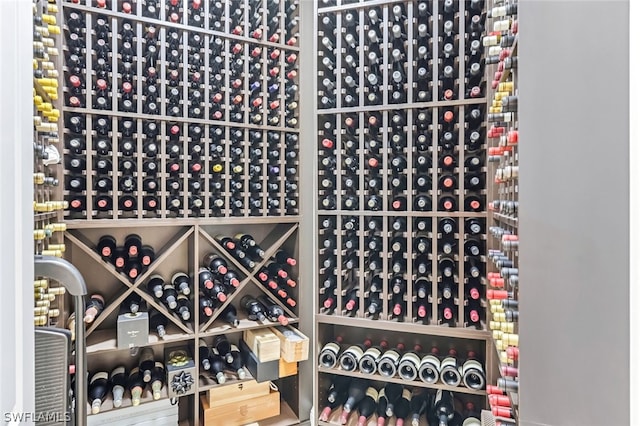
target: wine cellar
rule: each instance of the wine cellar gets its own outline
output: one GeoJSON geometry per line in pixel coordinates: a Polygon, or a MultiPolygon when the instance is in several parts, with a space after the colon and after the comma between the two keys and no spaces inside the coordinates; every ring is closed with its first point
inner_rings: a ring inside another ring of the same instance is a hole
{"type": "MultiPolygon", "coordinates": [[[[491,426],[571,424],[558,405],[574,383],[590,386],[568,362],[583,366],[586,360],[539,354],[541,347],[584,348],[573,316],[573,281],[609,281],[602,272],[583,272],[590,259],[596,267],[615,255],[595,248],[577,226],[601,226],[589,214],[579,218],[578,205],[592,202],[587,193],[539,175],[547,162],[561,180],[578,181],[552,152],[584,151],[586,165],[597,167],[594,143],[579,151],[564,128],[544,134],[539,125],[565,113],[553,98],[543,98],[533,81],[531,57],[546,61],[535,45],[546,37],[526,16],[556,24],[571,11],[567,5],[551,6],[507,0],[34,0],[29,3],[33,73],[29,157],[33,172],[33,246],[20,247],[35,256],[33,302],[35,374],[22,380],[35,383],[35,405],[22,410],[41,424],[89,425],[324,426],[491,426]],[[556,397],[543,397],[549,413],[536,403],[540,389],[552,388],[547,370],[563,364],[556,397]],[[547,222],[550,214],[572,234],[547,222]]],[[[613,350],[616,333],[595,329],[593,346],[613,350]]],[[[615,372],[599,381],[629,384],[628,374],[615,372]]],[[[595,185],[595,177],[581,177],[611,201],[618,195],[595,185]]],[[[628,232],[616,231],[608,241],[628,242],[628,232]]],[[[579,424],[605,424],[579,412],[579,424]]],[[[599,16],[596,4],[579,11],[583,16],[599,16]]],[[[617,145],[602,157],[628,155],[617,145]]],[[[611,361],[626,366],[629,360],[616,352],[611,361]]],[[[574,50],[567,54],[574,63],[585,63],[574,50]]],[[[615,54],[603,48],[597,54],[603,60],[615,54]]],[[[19,414],[17,401],[4,416],[19,414]]],[[[625,424],[623,413],[609,424],[625,424]]],[[[604,309],[593,301],[587,312],[604,309]]],[[[590,134],[573,129],[586,142],[590,134]]],[[[569,51],[570,39],[557,43],[569,51]]]]}

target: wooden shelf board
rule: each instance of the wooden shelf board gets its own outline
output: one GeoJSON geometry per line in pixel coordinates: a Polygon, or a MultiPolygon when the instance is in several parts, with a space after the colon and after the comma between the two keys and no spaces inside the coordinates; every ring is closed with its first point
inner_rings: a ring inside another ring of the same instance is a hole
{"type": "Polygon", "coordinates": [[[200,218],[155,218],[139,219],[135,218],[127,219],[75,219],[65,220],[68,229],[78,229],[89,228],[94,229],[120,227],[134,227],[185,226],[204,225],[221,226],[233,224],[266,224],[295,223],[299,222],[301,217],[297,215],[289,216],[245,217],[222,217],[200,218]]]}
{"type": "MultiPolygon", "coordinates": [[[[263,323],[249,320],[245,318],[239,318],[240,322],[239,327],[233,327],[221,321],[215,321],[205,330],[198,333],[200,337],[208,337],[223,334],[244,332],[246,330],[250,330],[271,327],[280,325],[280,323],[267,321],[263,323]]],[[[299,318],[289,318],[289,324],[295,324],[299,322],[299,318]]]]}
{"type": "MultiPolygon", "coordinates": [[[[107,411],[115,410],[132,406],[130,392],[126,390],[123,398],[121,407],[115,408],[114,409],[112,395],[110,391],[100,408],[100,413],[109,412],[107,411]]],[[[146,403],[154,401],[152,393],[149,386],[145,386],[140,403],[140,407],[141,406],[146,403]]],[[[167,400],[168,398],[167,388],[165,384],[162,389],[161,394],[161,398],[157,401],[162,400],[167,400]]],[[[87,403],[87,410],[89,416],[91,416],[91,407],[89,403],[87,403]]]]}
{"type": "Polygon", "coordinates": [[[486,391],[470,389],[462,386],[457,387],[449,386],[440,383],[430,384],[420,381],[410,381],[396,377],[384,377],[378,374],[369,375],[354,371],[347,371],[335,368],[327,368],[320,366],[318,368],[318,372],[327,374],[331,374],[365,379],[375,381],[401,384],[407,386],[418,387],[432,389],[438,389],[447,390],[458,393],[464,393],[474,395],[486,395],[486,391]]]}
{"type": "MultiPolygon", "coordinates": [[[[107,329],[103,330],[97,330],[92,333],[86,339],[86,353],[89,355],[99,354],[110,351],[125,350],[127,349],[118,349],[117,344],[117,331],[114,329],[107,329]]],[[[195,334],[188,334],[184,333],[172,324],[168,324],[166,330],[166,334],[162,340],[153,332],[149,332],[149,341],[147,346],[160,345],[176,342],[190,340],[195,338],[195,334]]]]}
{"type": "Polygon", "coordinates": [[[319,323],[345,326],[381,329],[397,332],[439,336],[468,339],[481,340],[487,340],[491,338],[491,333],[487,331],[461,327],[446,327],[431,325],[423,325],[418,323],[414,323],[374,320],[333,315],[316,314],[316,318],[319,323]]]}

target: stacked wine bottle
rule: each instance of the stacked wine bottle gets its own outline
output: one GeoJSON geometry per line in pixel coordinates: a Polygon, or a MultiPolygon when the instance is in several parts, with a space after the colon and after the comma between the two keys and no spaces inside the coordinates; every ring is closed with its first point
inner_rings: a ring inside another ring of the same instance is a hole
{"type": "Polygon", "coordinates": [[[76,7],[77,2],[64,2],[65,63],[63,79],[65,110],[65,192],[69,205],[66,216],[71,219],[260,216],[298,215],[298,55],[298,11],[296,0],[276,1],[175,1],[167,2],[87,2],[88,9],[76,7]]]}
{"type": "Polygon", "coordinates": [[[485,17],[483,1],[462,2],[447,0],[439,2],[425,1],[402,2],[365,8],[350,4],[318,10],[318,175],[320,312],[325,314],[484,329],[485,315],[486,154],[485,149],[485,89],[482,38],[485,17]]]}
{"type": "Polygon", "coordinates": [[[493,32],[488,32],[483,41],[486,51],[486,62],[494,72],[491,87],[492,98],[488,101],[488,117],[489,127],[487,137],[489,141],[488,160],[490,164],[489,175],[493,177],[493,184],[490,188],[489,219],[489,269],[487,275],[489,288],[487,292],[491,315],[489,323],[500,364],[500,375],[495,386],[488,387],[490,405],[495,419],[507,424],[516,423],[518,416],[518,396],[519,336],[518,331],[519,277],[518,260],[519,256],[518,217],[518,105],[517,66],[518,5],[516,1],[492,1],[488,10],[488,17],[492,23],[493,32]]]}
{"type": "MultiPolygon", "coordinates": [[[[33,1],[33,8],[33,132],[33,139],[23,142],[33,144],[33,221],[34,254],[39,255],[62,257],[66,249],[62,234],[66,227],[62,221],[65,202],[61,200],[61,192],[59,184],[61,177],[60,128],[61,116],[60,107],[61,103],[58,79],[60,73],[58,61],[62,45],[59,7],[54,3],[33,1]]],[[[34,279],[34,324],[38,326],[58,325],[62,326],[61,320],[64,309],[64,296],[65,289],[52,279],[43,277],[34,279]]]]}

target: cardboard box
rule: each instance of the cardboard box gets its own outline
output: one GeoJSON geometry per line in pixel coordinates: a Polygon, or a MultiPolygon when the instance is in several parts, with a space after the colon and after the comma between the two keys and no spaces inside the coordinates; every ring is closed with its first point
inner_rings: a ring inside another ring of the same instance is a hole
{"type": "Polygon", "coordinates": [[[210,389],[207,393],[207,399],[209,407],[212,408],[254,398],[267,395],[270,393],[272,384],[268,381],[259,383],[255,380],[248,380],[237,383],[228,382],[228,384],[210,389]]]}
{"type": "Polygon", "coordinates": [[[269,328],[280,340],[280,357],[284,359],[287,362],[296,362],[303,361],[308,359],[309,345],[309,339],[297,329],[292,327],[279,326],[269,328]]]}
{"type": "Polygon", "coordinates": [[[204,426],[239,426],[280,415],[280,393],[277,391],[272,391],[267,395],[265,395],[216,407],[210,407],[206,396],[201,396],[201,404],[203,408],[204,426]]]}
{"type": "Polygon", "coordinates": [[[263,329],[249,330],[244,331],[243,338],[251,350],[261,362],[265,362],[278,360],[280,358],[281,348],[281,341],[268,327],[263,329]]]}
{"type": "Polygon", "coordinates": [[[134,347],[143,347],[149,345],[149,320],[148,313],[139,311],[135,315],[128,312],[119,314],[117,320],[117,345],[118,349],[128,349],[134,347]]]}
{"type": "Polygon", "coordinates": [[[274,381],[279,378],[279,357],[277,360],[262,362],[258,359],[256,354],[252,352],[244,340],[240,339],[239,345],[243,362],[252,376],[257,382],[274,381]]]}
{"type": "Polygon", "coordinates": [[[195,364],[193,359],[189,354],[187,349],[177,348],[165,348],[165,368],[167,375],[167,389],[169,398],[178,397],[190,394],[195,393],[195,381],[198,377],[195,364]]]}
{"type": "Polygon", "coordinates": [[[297,374],[298,372],[298,363],[296,362],[290,363],[285,361],[281,358],[279,362],[279,376],[280,378],[292,376],[297,374]]]}

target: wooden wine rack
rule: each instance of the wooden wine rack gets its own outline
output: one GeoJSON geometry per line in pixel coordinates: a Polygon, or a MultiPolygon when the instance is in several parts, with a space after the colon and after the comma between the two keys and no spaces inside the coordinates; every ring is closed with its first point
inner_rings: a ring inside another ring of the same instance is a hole
{"type": "MultiPolygon", "coordinates": [[[[519,164],[518,141],[518,111],[496,106],[502,104],[501,97],[508,92],[509,96],[518,96],[517,62],[518,54],[517,13],[511,16],[491,18],[491,26],[495,21],[508,20],[513,21],[508,30],[501,31],[502,37],[513,36],[515,42],[509,47],[502,48],[508,53],[498,64],[489,66],[488,75],[495,77],[487,98],[489,112],[511,114],[511,120],[499,120],[495,123],[488,123],[489,128],[493,124],[498,127],[504,127],[503,132],[487,138],[490,149],[494,150],[497,161],[489,162],[488,179],[492,184],[488,186],[488,196],[490,201],[501,201],[488,210],[488,226],[500,228],[507,234],[518,237],[518,210],[519,188],[518,168],[519,164]],[[506,61],[512,62],[512,67],[504,67],[506,61]],[[514,171],[505,173],[509,169],[514,171]]],[[[519,268],[519,247],[503,239],[503,235],[488,231],[489,250],[501,250],[513,263],[513,268],[519,268]]],[[[493,338],[490,345],[496,352],[495,357],[498,367],[496,371],[500,377],[513,377],[504,375],[503,367],[513,367],[518,368],[519,362],[507,355],[506,348],[498,347],[499,339],[493,338]]],[[[519,413],[519,400],[517,392],[506,392],[511,402],[514,419],[504,419],[499,416],[494,416],[496,420],[511,421],[518,421],[519,413]]],[[[503,278],[505,287],[495,289],[513,292],[513,300],[519,301],[519,286],[511,284],[508,276],[503,278]]],[[[501,273],[494,262],[488,261],[488,272],[501,273]]],[[[517,2],[506,2],[490,1],[492,7],[508,4],[518,5],[517,2]]],[[[518,321],[514,321],[512,334],[519,334],[518,321]]],[[[493,314],[489,311],[489,320],[493,320],[493,314]]]]}
{"type": "MultiPolygon", "coordinates": [[[[53,161],[56,150],[62,156],[61,136],[63,127],[61,116],[61,88],[55,84],[62,69],[62,38],[60,34],[60,28],[62,21],[62,14],[55,1],[37,0],[33,2],[34,34],[39,34],[39,40],[34,40],[34,71],[33,85],[34,107],[33,159],[34,187],[34,227],[35,253],[61,257],[64,251],[63,240],[63,230],[62,187],[63,183],[61,163],[53,161]],[[39,182],[36,174],[45,179],[45,183],[39,182]],[[39,54],[35,54],[36,49],[40,50],[39,54]],[[45,156],[49,157],[45,164],[45,156]],[[57,201],[60,206],[54,206],[57,201]],[[37,25],[35,19],[40,21],[37,25]]],[[[59,310],[61,315],[49,317],[45,310],[43,315],[35,315],[42,320],[35,325],[64,327],[66,319],[65,312],[65,296],[59,295],[49,302],[48,311],[59,310]]],[[[51,288],[62,288],[61,284],[47,278],[37,277],[46,286],[35,290],[47,292],[51,288]]]]}
{"type": "MultiPolygon", "coordinates": [[[[299,46],[284,43],[296,33],[299,26],[287,30],[285,24],[284,1],[279,2],[277,10],[267,13],[266,1],[240,0],[235,2],[224,2],[223,30],[210,30],[210,1],[201,2],[204,13],[204,27],[187,25],[191,9],[183,7],[179,22],[169,22],[163,2],[158,19],[142,16],[142,1],[130,2],[133,11],[129,14],[121,12],[119,8],[123,2],[110,1],[111,8],[101,9],[92,6],[93,2],[64,2],[65,14],[74,11],[85,17],[84,47],[87,73],[84,75],[87,87],[83,92],[86,107],[81,108],[65,105],[65,116],[80,114],[86,119],[82,136],[86,141],[86,190],[81,195],[86,197],[86,210],[82,212],[66,211],[68,220],[127,219],[207,217],[265,217],[299,215],[299,207],[285,208],[285,182],[298,183],[298,160],[285,161],[288,152],[298,153],[298,142],[288,145],[283,142],[287,134],[299,135],[298,122],[288,122],[285,104],[285,81],[298,82],[296,73],[286,76],[298,66],[288,66],[286,56],[290,54],[300,55],[299,46]],[[109,25],[113,44],[109,46],[111,106],[107,111],[92,108],[91,80],[95,79],[91,52],[96,16],[104,17],[109,25]],[[94,127],[95,119],[106,117],[112,127],[107,138],[112,144],[112,167],[113,191],[109,191],[112,201],[112,208],[105,212],[97,212],[93,204],[95,199],[93,161],[96,157],[94,142],[98,139],[94,127]],[[224,207],[218,212],[210,203],[210,197],[205,197],[203,206],[199,213],[188,209],[188,184],[190,179],[197,177],[188,173],[190,145],[189,124],[201,124],[204,132],[199,143],[203,145],[201,181],[206,192],[214,179],[222,179],[223,190],[214,194],[224,200],[224,207]],[[121,210],[118,202],[123,193],[119,190],[118,179],[123,175],[118,169],[118,162],[121,158],[118,147],[123,135],[117,124],[124,119],[133,121],[135,149],[137,191],[133,192],[138,208],[129,212],[121,210]],[[121,38],[118,34],[119,25],[126,21],[131,22],[135,32],[133,51],[135,112],[120,111],[118,90],[121,80],[118,71],[122,53],[121,38]],[[143,106],[145,77],[143,71],[149,64],[145,58],[145,33],[149,25],[155,26],[159,53],[157,62],[159,87],[159,114],[145,114],[143,106]],[[167,149],[169,142],[167,124],[179,126],[180,131],[181,171],[178,177],[182,188],[179,193],[182,203],[178,213],[169,212],[165,193],[169,176],[166,164],[170,159],[167,149]],[[181,90],[180,115],[169,115],[167,96],[168,86],[166,40],[168,30],[177,31],[181,37],[179,55],[183,63],[177,87],[181,90]],[[204,39],[202,50],[203,64],[199,69],[202,74],[202,118],[193,117],[188,107],[190,77],[187,57],[189,53],[189,37],[196,33],[204,39]],[[281,207],[273,209],[266,208],[268,197],[265,188],[258,195],[263,207],[253,211],[247,208],[249,197],[247,168],[252,164],[261,165],[260,180],[264,186],[270,179],[266,169],[270,165],[280,165],[275,181],[279,185],[278,200],[281,207]],[[159,164],[158,191],[146,194],[143,190],[143,144],[148,141],[142,126],[150,121],[158,124],[159,134],[157,138],[159,164]],[[229,70],[231,59],[243,58],[243,120],[238,122],[231,119],[230,107],[232,100],[228,89],[231,85],[229,70]],[[280,126],[267,125],[267,106],[270,102],[268,87],[269,70],[267,55],[279,51],[277,65],[281,71],[277,78],[279,98],[282,104],[277,110],[280,126]],[[214,60],[219,55],[225,59],[220,71],[224,77],[221,86],[223,116],[218,121],[211,118],[214,108],[211,99],[216,92],[209,82],[212,75],[214,60]],[[261,47],[260,95],[251,96],[249,62],[250,52],[253,47],[261,47]],[[213,131],[221,131],[223,150],[223,175],[219,178],[212,173],[211,143],[219,141],[213,131]],[[281,136],[279,158],[275,163],[267,158],[267,131],[277,132],[281,136]],[[245,169],[239,173],[233,173],[230,147],[236,130],[241,135],[242,152],[236,163],[245,169]],[[251,29],[247,17],[250,10],[262,10],[263,34],[258,38],[249,35],[251,29]],[[264,21],[275,16],[280,18],[280,43],[268,42],[264,21]],[[230,206],[230,179],[241,181],[243,207],[235,211],[230,206]],[[231,33],[229,17],[235,6],[245,11],[242,27],[242,36],[231,33]],[[249,122],[252,98],[260,98],[263,106],[262,123],[249,122]],[[155,212],[142,209],[144,195],[157,195],[160,205],[155,212]],[[251,139],[250,130],[262,133],[262,143],[256,146],[251,139]],[[219,52],[211,50],[209,43],[216,39],[223,41],[219,52]],[[255,157],[249,150],[253,146],[262,148],[261,157],[255,157]],[[296,173],[287,175],[286,168],[294,168],[296,173]],[[233,49],[238,45],[241,49],[236,54],[233,49]]],[[[296,188],[286,196],[296,201],[299,196],[296,188]]],[[[291,100],[297,102],[297,95],[291,100]]]]}
{"type": "MultiPolygon", "coordinates": [[[[195,364],[199,366],[198,341],[203,338],[210,346],[215,336],[225,333],[232,343],[238,343],[243,331],[277,325],[247,320],[239,304],[242,295],[271,295],[256,278],[257,272],[281,247],[300,259],[301,225],[303,202],[285,209],[285,199],[302,200],[302,192],[297,188],[286,191],[285,182],[303,186],[298,155],[303,141],[284,143],[287,136],[299,137],[301,127],[285,108],[285,80],[301,87],[302,73],[286,75],[305,59],[298,42],[285,43],[304,31],[298,17],[305,7],[297,1],[242,0],[221,2],[224,8],[221,19],[215,23],[210,13],[211,1],[201,2],[203,26],[192,26],[190,2],[183,0],[176,23],[168,18],[165,7],[168,2],[160,2],[157,19],[143,15],[145,1],[132,0],[130,13],[122,13],[122,1],[106,1],[106,8],[99,8],[94,0],[83,0],[79,2],[64,1],[61,5],[62,17],[76,11],[84,18],[82,57],[86,59],[84,107],[62,106],[64,118],[81,114],[84,127],[81,137],[86,147],[80,155],[86,160],[86,190],[79,195],[86,198],[84,212],[65,211],[67,257],[86,278],[88,291],[103,294],[106,302],[105,310],[87,328],[88,371],[109,370],[118,365],[135,366],[138,358],[117,347],[116,321],[120,305],[130,294],[139,294],[148,307],[156,309],[169,319],[164,340],[150,332],[148,346],[153,348],[157,359],[163,359],[165,348],[186,348],[194,357],[195,364]],[[198,271],[204,256],[212,252],[220,254],[241,277],[241,284],[214,313],[212,317],[205,320],[199,310],[198,271]],[[100,236],[110,234],[121,244],[126,234],[135,233],[156,250],[156,260],[133,281],[102,259],[96,248],[100,236]],[[166,281],[178,270],[191,276],[192,319],[185,323],[149,294],[144,286],[151,275],[160,273],[166,281]],[[91,51],[95,36],[95,24],[98,17],[104,18],[110,26],[109,52],[111,109],[106,110],[93,109],[95,70],[91,51]],[[101,117],[106,118],[112,129],[106,137],[111,144],[109,177],[113,179],[113,190],[108,193],[113,209],[98,212],[94,205],[96,174],[94,161],[98,156],[94,144],[98,138],[93,124],[101,117]],[[132,192],[138,208],[129,212],[119,209],[119,198],[124,194],[119,189],[122,132],[119,125],[123,120],[132,120],[137,191],[132,192]],[[122,54],[120,30],[124,22],[131,22],[134,33],[134,112],[122,111],[119,104],[120,76],[118,72],[122,54]],[[216,234],[232,236],[236,233],[251,233],[266,252],[265,259],[248,271],[215,241],[216,234]],[[157,29],[158,114],[144,113],[145,32],[150,25],[157,29]],[[181,209],[177,214],[168,209],[167,200],[169,125],[177,125],[180,131],[181,209]],[[181,114],[173,117],[168,110],[168,77],[166,38],[169,31],[177,31],[180,36],[180,66],[181,114]],[[197,117],[188,109],[190,75],[188,67],[189,35],[202,36],[202,117],[197,117]],[[189,133],[191,124],[199,124],[204,131],[198,143],[202,146],[201,172],[203,207],[198,213],[189,209],[188,183],[193,176],[188,172],[193,141],[189,133]],[[149,121],[158,125],[158,188],[154,194],[143,193],[145,126],[149,121]],[[242,71],[243,119],[237,122],[231,117],[230,64],[235,57],[244,59],[242,71]],[[279,125],[268,124],[268,55],[275,51],[280,52],[276,65],[281,69],[277,79],[280,105],[273,114],[279,118],[279,125]],[[218,55],[223,59],[220,70],[223,99],[217,108],[223,113],[220,119],[212,119],[214,89],[208,81],[214,72],[213,64],[218,55]],[[263,207],[248,209],[250,176],[247,170],[250,165],[260,165],[259,181],[264,185],[258,197],[263,207]],[[214,142],[223,146],[222,188],[215,194],[209,189],[214,178],[211,146],[214,142]],[[250,96],[249,54],[254,47],[260,47],[259,95],[250,96]],[[229,303],[236,306],[241,324],[235,329],[217,317],[229,303]],[[234,210],[230,206],[230,179],[241,181],[243,208],[234,210]],[[275,182],[279,188],[275,195],[281,207],[273,210],[266,207],[269,195],[265,187],[268,182],[275,182]],[[277,17],[280,41],[274,42],[267,40],[266,19],[277,17]],[[249,121],[253,97],[259,97],[264,108],[261,122],[249,121]],[[267,157],[267,134],[280,135],[277,158],[267,157]],[[249,12],[260,11],[262,34],[258,36],[250,32],[249,12]],[[244,10],[240,34],[232,33],[231,16],[238,9],[244,10]],[[156,195],[160,204],[156,212],[142,209],[145,195],[156,195]],[[241,134],[239,160],[231,160],[232,135],[241,134]],[[296,25],[287,26],[285,8],[294,5],[296,25]],[[222,197],[225,205],[218,211],[214,210],[209,195],[222,197]],[[222,41],[220,53],[211,49],[209,43],[215,39],[222,41]],[[292,53],[298,56],[297,63],[289,67],[285,58],[292,53]],[[280,167],[276,177],[268,175],[268,166],[280,167]],[[252,141],[252,131],[261,133],[262,142],[252,141]],[[243,172],[231,172],[232,164],[242,165],[243,172]],[[252,148],[262,149],[260,156],[253,155],[252,148]]],[[[309,402],[304,397],[303,385],[308,369],[300,365],[298,374],[277,380],[281,395],[281,415],[260,422],[261,425],[284,426],[298,424],[308,419],[309,402]]],[[[198,378],[188,394],[179,398],[180,424],[203,424],[200,395],[212,388],[240,382],[235,376],[229,376],[226,384],[220,385],[198,372],[198,378]]],[[[278,301],[293,327],[300,325],[300,313],[309,311],[312,302],[305,255],[292,272],[299,277],[297,288],[288,291],[298,304],[293,308],[278,301]]],[[[59,83],[67,96],[68,71],[66,67],[59,83]]],[[[112,401],[106,400],[100,412],[113,409],[112,401]]],[[[142,404],[151,400],[150,392],[144,392],[142,404]]],[[[290,101],[305,103],[296,93],[290,101]]],[[[64,194],[67,200],[76,195],[65,189],[64,194]]],[[[71,133],[64,129],[65,143],[71,133]]],[[[65,176],[76,174],[65,169],[65,176]]],[[[162,398],[169,398],[165,388],[162,398]]],[[[74,155],[66,148],[65,155],[74,155]]]]}
{"type": "MultiPolygon", "coordinates": [[[[456,0],[455,23],[458,29],[456,75],[458,89],[453,100],[442,100],[438,83],[442,76],[438,58],[443,43],[442,26],[439,13],[443,0],[428,1],[432,14],[427,18],[431,37],[428,47],[433,60],[429,62],[431,96],[428,101],[418,102],[416,83],[418,36],[418,1],[339,1],[321,3],[316,9],[316,86],[320,92],[317,98],[316,125],[317,228],[316,233],[318,295],[316,301],[316,363],[321,347],[338,336],[344,336],[344,347],[370,339],[375,343],[383,339],[392,346],[402,341],[408,349],[418,342],[427,353],[432,345],[439,346],[441,356],[450,348],[456,348],[460,357],[465,350],[473,350],[482,358],[488,384],[497,376],[495,352],[490,343],[491,336],[487,331],[486,312],[481,316],[482,329],[469,328],[465,320],[466,273],[465,266],[469,259],[464,250],[464,243],[471,237],[465,231],[465,219],[476,218],[483,226],[481,234],[473,237],[479,240],[482,254],[479,258],[484,266],[487,240],[486,188],[473,193],[482,199],[480,212],[465,208],[465,198],[469,191],[465,184],[465,160],[469,154],[465,145],[471,129],[466,125],[465,117],[470,109],[479,107],[485,113],[486,96],[470,97],[465,83],[466,21],[469,2],[456,0]],[[439,243],[438,219],[448,218],[455,220],[454,239],[457,244],[453,252],[458,288],[454,298],[456,322],[454,327],[442,326],[438,315],[439,243]],[[453,195],[457,205],[452,211],[444,211],[438,204],[439,195],[438,181],[442,173],[437,164],[441,153],[438,143],[442,131],[437,123],[445,111],[453,111],[458,128],[457,138],[454,142],[457,165],[453,173],[459,183],[453,195]],[[372,234],[365,226],[370,218],[378,218],[383,225],[377,235],[382,236],[382,289],[380,293],[382,308],[378,319],[367,318],[365,301],[368,296],[366,270],[368,257],[367,238],[372,234]],[[367,105],[366,84],[368,11],[377,8],[382,30],[380,49],[382,53],[381,100],[379,104],[367,105]],[[400,4],[407,16],[402,31],[406,36],[405,101],[395,104],[391,97],[392,8],[400,4]],[[416,322],[414,283],[416,275],[413,264],[416,256],[413,240],[416,235],[426,236],[431,243],[428,255],[431,265],[430,296],[428,300],[429,317],[425,324],[416,322]],[[427,112],[431,126],[428,132],[428,154],[432,164],[426,174],[431,180],[431,189],[425,195],[431,198],[431,207],[420,211],[414,207],[414,197],[420,194],[412,182],[419,173],[415,161],[419,154],[415,145],[417,136],[425,132],[416,128],[416,114],[427,112]],[[369,139],[366,123],[373,114],[382,118],[379,132],[381,190],[374,192],[382,198],[382,206],[375,211],[367,208],[368,191],[366,185],[369,175],[365,165],[369,158],[365,142],[369,139]],[[390,304],[392,297],[388,283],[393,275],[391,268],[391,239],[399,236],[406,247],[403,277],[406,281],[405,312],[398,318],[392,318],[390,304]],[[353,12],[357,21],[356,50],[347,52],[356,56],[357,69],[354,73],[359,95],[355,106],[342,104],[346,86],[343,69],[345,56],[344,15],[353,12]],[[392,151],[391,136],[399,131],[406,143],[402,153],[408,166],[397,174],[406,178],[406,189],[393,193],[390,182],[392,151]],[[330,256],[335,257],[335,311],[323,314],[324,278],[334,275],[323,267],[323,261],[330,256]],[[354,234],[358,244],[354,268],[346,269],[343,264],[346,252],[343,242],[346,234],[343,224],[355,220],[357,230],[354,234]],[[344,186],[345,168],[343,161],[347,155],[354,155],[358,165],[353,173],[356,191],[348,192],[344,186]],[[322,63],[324,47],[322,41],[326,35],[330,38],[335,49],[335,73],[330,72],[322,63]],[[320,104],[326,78],[330,78],[335,88],[335,104],[327,108],[320,104]],[[344,302],[351,289],[357,289],[358,307],[354,315],[344,311],[344,302]],[[335,173],[328,175],[320,163],[326,157],[335,158],[335,173]],[[406,208],[399,211],[391,207],[393,196],[406,196],[406,208]],[[406,230],[399,232],[392,231],[391,224],[396,217],[406,219],[406,230]],[[353,118],[358,124],[349,138],[345,138],[345,118],[353,118]],[[401,128],[393,128],[391,118],[398,111],[406,120],[401,128]],[[321,202],[326,195],[335,195],[335,208],[326,209],[321,202]],[[343,146],[346,139],[356,140],[355,154],[348,154],[343,146]],[[343,202],[348,194],[357,199],[356,209],[346,208],[343,202]],[[330,236],[336,239],[335,248],[325,249],[321,241],[330,236]],[[416,222],[427,219],[430,223],[424,232],[416,233],[416,222]],[[322,189],[321,180],[328,177],[336,182],[331,190],[322,189]],[[321,22],[327,16],[336,29],[326,29],[321,22]],[[323,229],[322,222],[326,219],[334,221],[333,228],[323,229]],[[333,147],[325,147],[322,140],[327,137],[333,140],[333,147]],[[332,129],[325,133],[322,127],[332,129]]],[[[368,378],[381,385],[387,382],[401,383],[410,387],[443,388],[471,398],[478,408],[486,406],[485,392],[389,378],[317,367],[314,399],[318,412],[324,407],[331,374],[368,378]]],[[[486,174],[486,140],[475,154],[483,159],[480,175],[486,174]]],[[[488,308],[484,292],[487,281],[482,275],[480,288],[483,308],[488,308]]],[[[485,77],[482,81],[482,94],[486,94],[485,77]]]]}

